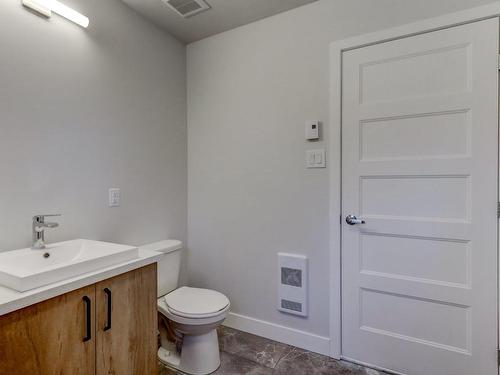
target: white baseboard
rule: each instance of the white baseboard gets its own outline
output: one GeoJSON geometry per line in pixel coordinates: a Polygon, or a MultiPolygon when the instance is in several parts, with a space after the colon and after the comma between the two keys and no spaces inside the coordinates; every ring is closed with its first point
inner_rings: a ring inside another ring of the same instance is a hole
{"type": "Polygon", "coordinates": [[[232,328],[253,334],[290,345],[303,349],[329,356],[330,352],[330,340],[329,338],[302,331],[288,327],[268,322],[242,315],[230,312],[223,325],[232,328]]]}

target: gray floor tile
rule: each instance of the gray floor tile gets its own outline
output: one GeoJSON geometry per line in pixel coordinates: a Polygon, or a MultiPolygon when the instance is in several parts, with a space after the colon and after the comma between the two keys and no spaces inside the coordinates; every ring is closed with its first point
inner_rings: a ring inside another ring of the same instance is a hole
{"type": "Polygon", "coordinates": [[[284,374],[291,375],[300,375],[304,374],[313,375],[381,375],[383,374],[375,370],[365,368],[357,365],[342,361],[338,361],[325,356],[296,348],[281,358],[275,369],[275,374],[280,375],[284,374]]]}
{"type": "Polygon", "coordinates": [[[280,343],[257,336],[225,327],[223,327],[218,331],[219,335],[219,345],[222,351],[241,357],[270,368],[274,368],[282,356],[294,349],[293,348],[285,344],[280,343]]]}
{"type": "Polygon", "coordinates": [[[221,367],[214,373],[217,375],[269,375],[273,374],[273,370],[264,366],[263,366],[239,356],[223,352],[221,352],[221,367]]]}
{"type": "MultiPolygon", "coordinates": [[[[273,370],[241,357],[229,353],[221,352],[221,365],[218,370],[213,373],[213,375],[269,375],[273,374],[273,370]]],[[[159,375],[182,375],[182,372],[170,369],[159,363],[159,375]]]]}
{"type": "MultiPolygon", "coordinates": [[[[335,360],[325,356],[279,343],[253,335],[225,327],[221,327],[218,332],[221,351],[221,367],[213,374],[218,375],[345,375],[383,375],[384,373],[346,362],[335,360]]],[[[180,373],[159,364],[159,375],[179,375],[180,373]]]]}

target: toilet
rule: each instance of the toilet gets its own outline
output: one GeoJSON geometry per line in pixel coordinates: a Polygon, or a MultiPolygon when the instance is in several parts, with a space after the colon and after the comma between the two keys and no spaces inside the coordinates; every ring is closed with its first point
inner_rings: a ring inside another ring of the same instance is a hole
{"type": "Polygon", "coordinates": [[[220,292],[208,289],[194,288],[185,286],[178,288],[178,282],[183,245],[181,241],[173,240],[166,240],[142,246],[140,248],[163,253],[163,257],[158,263],[158,304],[159,326],[161,346],[158,351],[158,358],[160,362],[172,368],[188,374],[199,375],[209,374],[217,370],[220,365],[220,359],[217,332],[217,327],[223,322],[227,315],[230,307],[230,300],[220,292]]]}

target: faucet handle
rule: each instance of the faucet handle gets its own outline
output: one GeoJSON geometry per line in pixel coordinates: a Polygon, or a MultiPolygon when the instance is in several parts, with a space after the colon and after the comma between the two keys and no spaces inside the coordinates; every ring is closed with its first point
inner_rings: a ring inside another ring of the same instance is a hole
{"type": "Polygon", "coordinates": [[[61,214],[46,214],[42,215],[35,215],[33,218],[33,222],[43,222],[46,216],[47,217],[59,217],[63,215],[61,214]]]}

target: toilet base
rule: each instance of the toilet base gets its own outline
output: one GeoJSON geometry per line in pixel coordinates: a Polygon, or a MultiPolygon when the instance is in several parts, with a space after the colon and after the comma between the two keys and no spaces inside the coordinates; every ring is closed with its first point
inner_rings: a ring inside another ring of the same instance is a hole
{"type": "Polygon", "coordinates": [[[171,348],[166,348],[160,347],[158,351],[158,358],[163,364],[191,375],[207,375],[217,370],[220,365],[220,358],[217,334],[215,329],[205,334],[196,336],[186,335],[183,338],[182,350],[180,356],[176,351],[174,346],[171,348]]]}
{"type": "Polygon", "coordinates": [[[169,350],[161,346],[158,350],[157,354],[159,361],[163,364],[167,366],[175,369],[179,369],[180,360],[181,358],[179,354],[175,351],[169,350]]]}

